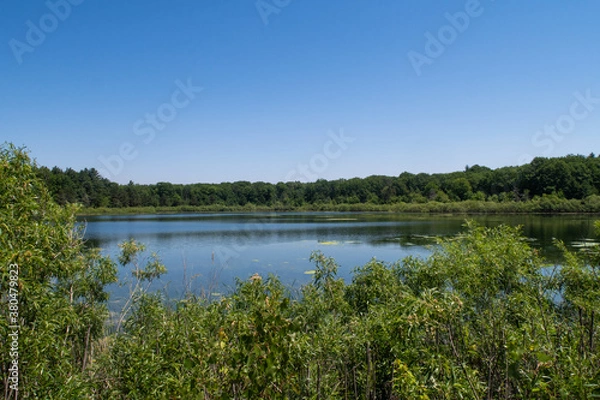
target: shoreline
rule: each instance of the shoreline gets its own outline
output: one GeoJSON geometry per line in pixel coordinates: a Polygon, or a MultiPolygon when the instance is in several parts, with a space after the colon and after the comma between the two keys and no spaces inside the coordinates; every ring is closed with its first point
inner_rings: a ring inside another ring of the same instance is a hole
{"type": "Polygon", "coordinates": [[[246,213],[259,212],[372,212],[418,214],[432,214],[476,215],[497,214],[530,215],[563,215],[567,214],[582,215],[600,215],[600,205],[589,204],[581,200],[562,200],[556,203],[550,203],[533,200],[522,202],[513,202],[499,203],[468,200],[463,202],[443,203],[436,202],[418,203],[373,204],[366,203],[352,204],[316,204],[293,207],[279,206],[256,206],[251,204],[243,206],[230,206],[219,204],[207,206],[180,206],[108,207],[96,208],[82,207],[77,212],[77,216],[128,215],[155,214],[199,213],[219,213],[242,212],[246,213]]]}

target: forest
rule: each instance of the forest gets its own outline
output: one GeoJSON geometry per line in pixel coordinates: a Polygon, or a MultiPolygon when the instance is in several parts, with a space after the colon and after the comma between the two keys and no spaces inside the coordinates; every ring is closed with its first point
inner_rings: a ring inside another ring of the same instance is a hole
{"type": "Polygon", "coordinates": [[[570,253],[561,242],[554,242],[564,255],[560,265],[548,264],[523,236],[519,227],[501,226],[488,229],[467,221],[462,234],[440,241],[427,258],[409,257],[392,263],[374,259],[356,269],[348,283],[337,276],[337,261],[317,251],[310,255],[316,269],[312,281],[294,293],[273,276],[240,277],[232,291],[214,302],[197,292],[175,299],[165,298],[164,292],[150,292],[147,285],[167,271],[157,256],[146,256],[144,245],[133,240],[120,243],[120,253],[115,260],[86,245],[81,225],[76,222],[77,205],[57,205],[27,153],[13,147],[0,148],[0,320],[2,388],[5,398],[92,399],[257,399],[580,399],[600,397],[600,355],[598,314],[600,310],[600,247],[592,246],[570,253]],[[130,297],[119,312],[108,313],[109,286],[118,283],[119,269],[130,272],[130,297]]]}
{"type": "Polygon", "coordinates": [[[183,211],[244,209],[251,211],[255,209],[283,210],[324,209],[347,211],[357,210],[438,211],[541,212],[600,212],[600,158],[592,153],[588,156],[576,155],[552,158],[535,158],[530,163],[521,166],[492,169],[480,165],[466,166],[464,171],[440,174],[411,173],[404,172],[397,176],[372,176],[361,178],[330,180],[318,180],[314,182],[283,182],[275,183],[238,181],[215,184],[175,184],[164,182],[148,185],[130,183],[122,185],[101,177],[96,169],[85,169],[78,172],[71,169],[37,167],[37,174],[44,181],[58,204],[78,203],[88,210],[101,210],[123,208],[144,208],[147,213],[151,207],[177,208],[183,211]]]}

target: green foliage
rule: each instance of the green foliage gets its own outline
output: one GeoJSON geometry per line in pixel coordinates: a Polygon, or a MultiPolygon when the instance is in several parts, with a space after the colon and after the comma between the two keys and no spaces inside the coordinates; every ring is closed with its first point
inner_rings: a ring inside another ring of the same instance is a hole
{"type": "Polygon", "coordinates": [[[507,167],[494,170],[477,165],[466,168],[465,171],[442,174],[413,174],[405,172],[397,176],[370,176],[366,178],[341,179],[329,181],[321,179],[311,183],[289,182],[269,183],[240,181],[231,183],[179,185],[163,182],[152,185],[140,185],[130,182],[126,185],[120,185],[103,178],[93,168],[80,171],[40,168],[36,172],[46,183],[58,204],[81,203],[88,213],[108,213],[126,207],[128,212],[146,212],[299,210],[366,211],[373,210],[415,212],[600,212],[600,204],[597,198],[600,193],[600,157],[571,155],[558,158],[535,158],[531,163],[518,167],[507,167]],[[501,206],[497,203],[508,203],[501,206]]]}
{"type": "Polygon", "coordinates": [[[144,268],[142,269],[139,263],[138,258],[140,253],[146,250],[145,245],[134,240],[131,239],[120,244],[119,245],[121,252],[118,258],[120,265],[125,266],[132,263],[133,269],[132,274],[137,282],[149,282],[160,277],[163,274],[167,272],[166,268],[160,261],[156,253],[152,253],[144,268]]]}
{"type": "Polygon", "coordinates": [[[118,245],[121,251],[118,257],[119,264],[124,267],[131,266],[132,281],[127,279],[123,280],[120,284],[129,286],[129,296],[122,308],[116,326],[116,330],[119,331],[121,326],[131,309],[140,299],[144,299],[152,282],[168,271],[164,266],[156,253],[152,253],[146,261],[146,265],[142,268],[140,264],[140,256],[146,249],[145,245],[134,240],[135,239],[131,239],[118,245]]]}
{"type": "Polygon", "coordinates": [[[223,398],[363,398],[468,399],[501,398],[520,399],[585,398],[599,394],[600,353],[595,342],[599,330],[593,319],[599,308],[597,270],[600,259],[597,247],[580,254],[565,253],[565,265],[552,273],[522,236],[518,227],[483,228],[468,222],[465,233],[441,242],[428,259],[408,258],[392,265],[374,259],[354,271],[352,282],[345,284],[336,275],[338,267],[334,260],[317,251],[310,256],[316,267],[312,283],[303,287],[301,296],[294,300],[274,276],[264,280],[258,274],[238,284],[234,291],[217,303],[189,297],[172,308],[156,297],[149,297],[129,316],[124,329],[97,368],[105,374],[96,391],[106,398],[184,397],[223,398]]]}
{"type": "Polygon", "coordinates": [[[239,283],[231,296],[218,303],[206,303],[194,297],[181,301],[175,309],[167,307],[157,296],[145,295],[136,301],[138,305],[125,324],[123,333],[118,335],[111,349],[99,363],[98,392],[107,398],[163,398],[167,397],[186,398],[268,398],[293,397],[300,389],[299,370],[304,345],[298,320],[294,318],[292,302],[279,281],[271,276],[265,281],[255,275],[251,280],[239,283]]]}
{"type": "MultiPolygon", "coordinates": [[[[115,264],[94,250],[85,250],[75,219],[75,207],[62,208],[56,205],[42,182],[36,174],[34,165],[24,150],[8,145],[0,148],[0,265],[2,288],[0,335],[4,340],[11,331],[8,321],[9,264],[18,264],[18,305],[20,398],[79,398],[86,392],[86,369],[93,357],[92,346],[94,340],[102,336],[104,323],[108,315],[105,304],[108,297],[104,286],[117,280],[115,264]]],[[[0,362],[4,378],[10,361],[7,346],[3,345],[0,362]]]]}
{"type": "MultiPolygon", "coordinates": [[[[149,291],[151,283],[167,270],[154,253],[147,256],[144,245],[132,239],[121,244],[118,263],[132,272],[125,282],[131,291],[117,322],[108,319],[106,285],[116,281],[116,264],[95,250],[86,250],[74,220],[75,207],[58,207],[36,174],[34,165],[24,151],[8,146],[2,149],[0,160],[0,261],[2,265],[2,314],[0,333],[5,339],[9,332],[8,290],[11,281],[8,265],[18,263],[20,380],[21,398],[169,399],[174,398],[233,399],[266,398],[389,399],[531,399],[594,398],[600,396],[600,360],[598,316],[600,309],[600,247],[591,245],[574,254],[558,243],[564,254],[563,264],[549,268],[516,227],[483,228],[467,221],[463,234],[438,242],[429,258],[409,258],[390,264],[374,259],[355,269],[350,283],[337,277],[338,263],[318,251],[309,257],[315,265],[314,280],[293,297],[277,278],[255,275],[238,283],[229,294],[214,302],[191,294],[175,303],[149,291]]],[[[405,196],[428,180],[428,175],[403,175],[400,187],[384,176],[367,180],[371,185],[386,184],[388,196],[405,196]]],[[[470,186],[477,191],[493,171],[477,166],[466,168],[470,186]]],[[[336,188],[319,180],[318,201],[328,201],[336,188]]],[[[552,195],[551,203],[572,202],[556,194],[544,193],[535,200],[513,204],[530,204],[552,195]]],[[[448,190],[444,176],[435,176],[436,185],[429,185],[429,191],[448,190]]],[[[5,377],[11,358],[3,345],[0,360],[5,377]]],[[[411,206],[444,208],[446,203],[430,202],[411,206]]],[[[358,191],[354,195],[369,202],[369,191],[358,191]]],[[[461,203],[477,208],[483,201],[472,199],[461,203]]],[[[264,184],[263,200],[273,194],[264,184]]],[[[243,184],[245,196],[252,196],[249,185],[243,184]]],[[[499,197],[494,207],[504,207],[499,197]]],[[[501,170],[509,177],[513,170],[501,170]]],[[[586,201],[596,201],[593,193],[586,201]]]]}
{"type": "Polygon", "coordinates": [[[453,196],[459,200],[465,200],[469,199],[472,195],[472,187],[468,179],[463,177],[461,178],[456,178],[450,181],[447,187],[449,191],[453,196]]]}

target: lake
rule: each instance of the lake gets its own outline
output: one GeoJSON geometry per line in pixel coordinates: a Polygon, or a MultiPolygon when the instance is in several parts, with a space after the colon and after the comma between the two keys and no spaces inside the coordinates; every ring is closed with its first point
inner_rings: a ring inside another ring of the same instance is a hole
{"type": "MultiPolygon", "coordinates": [[[[309,213],[258,213],[94,216],[80,217],[79,221],[86,224],[84,236],[89,245],[102,248],[104,253],[113,256],[118,253],[117,244],[132,237],[145,244],[149,251],[156,252],[169,270],[154,287],[164,289],[170,298],[177,298],[187,289],[215,297],[233,287],[237,278],[246,279],[255,273],[265,276],[272,272],[291,288],[297,288],[310,281],[314,265],[308,260],[312,251],[320,250],[327,256],[334,257],[340,266],[339,275],[349,282],[353,268],[364,264],[374,257],[379,260],[393,262],[410,255],[424,257],[429,254],[437,236],[448,237],[464,230],[465,216],[413,215],[386,213],[350,213],[313,212],[309,213]]],[[[593,221],[599,216],[573,215],[546,216],[534,215],[468,216],[484,226],[495,226],[501,224],[522,225],[524,234],[531,239],[531,245],[537,248],[552,262],[557,261],[559,255],[552,245],[553,237],[562,240],[572,249],[576,249],[594,237],[593,221]]],[[[125,294],[125,288],[113,288],[113,294],[125,294]]]]}

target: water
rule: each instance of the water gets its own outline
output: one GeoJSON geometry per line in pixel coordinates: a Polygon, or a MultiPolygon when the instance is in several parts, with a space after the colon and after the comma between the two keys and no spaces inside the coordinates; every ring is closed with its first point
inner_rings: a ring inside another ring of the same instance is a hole
{"type": "MultiPolygon", "coordinates": [[[[79,220],[86,224],[85,236],[89,245],[102,248],[105,254],[115,256],[118,252],[117,244],[131,238],[144,243],[150,251],[156,252],[169,270],[154,287],[164,289],[172,299],[181,296],[185,289],[216,296],[234,286],[235,278],[246,279],[255,273],[265,276],[272,272],[291,288],[297,288],[311,280],[310,272],[315,266],[308,260],[312,251],[320,250],[327,256],[333,256],[340,266],[339,276],[349,281],[354,267],[362,265],[374,258],[392,263],[409,255],[425,257],[429,254],[437,236],[450,236],[464,230],[465,218],[460,216],[429,216],[382,213],[337,213],[316,212],[306,213],[187,214],[83,217],[79,220]]],[[[546,216],[483,216],[469,217],[482,225],[493,226],[503,223],[511,225],[523,225],[523,232],[550,262],[557,262],[559,254],[552,246],[552,238],[558,238],[573,248],[594,237],[593,222],[595,217],[578,215],[546,216]]],[[[126,288],[113,288],[113,294],[125,295],[126,288]]]]}

